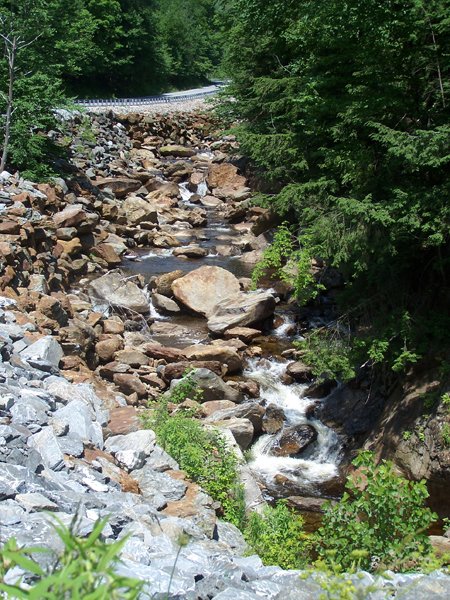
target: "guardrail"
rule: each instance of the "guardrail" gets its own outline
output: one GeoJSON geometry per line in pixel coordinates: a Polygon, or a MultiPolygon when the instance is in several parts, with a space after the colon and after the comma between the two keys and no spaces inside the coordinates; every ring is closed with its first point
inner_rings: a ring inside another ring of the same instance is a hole
{"type": "Polygon", "coordinates": [[[217,94],[220,88],[214,90],[190,94],[165,96],[167,95],[157,96],[150,96],[135,98],[121,98],[99,99],[84,99],[76,100],[75,103],[87,108],[101,106],[117,106],[121,105],[134,106],[138,105],[172,103],[199,99],[217,94]]]}

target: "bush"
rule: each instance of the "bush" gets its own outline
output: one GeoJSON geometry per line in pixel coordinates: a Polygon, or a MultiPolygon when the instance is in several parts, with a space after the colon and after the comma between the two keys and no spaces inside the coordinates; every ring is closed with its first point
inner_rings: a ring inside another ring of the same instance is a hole
{"type": "Polygon", "coordinates": [[[140,581],[118,575],[114,569],[118,561],[118,555],[126,539],[110,544],[100,539],[107,520],[99,520],[88,538],[80,538],[73,533],[72,528],[68,528],[58,521],[55,524],[55,530],[65,546],[61,556],[57,557],[52,567],[46,571],[32,558],[34,554],[51,552],[44,548],[19,548],[14,539],[9,540],[0,552],[0,592],[7,594],[6,598],[17,598],[33,600],[112,600],[134,600],[138,598],[142,585],[140,581]],[[24,589],[21,585],[23,577],[10,586],[2,581],[8,571],[16,566],[28,573],[32,579],[24,589]]]}
{"type": "Polygon", "coordinates": [[[224,518],[237,526],[241,526],[244,516],[243,488],[238,482],[238,461],[233,451],[228,448],[224,439],[218,432],[205,430],[198,421],[194,420],[188,413],[178,413],[171,416],[167,408],[167,403],[162,402],[151,418],[144,421],[146,425],[154,429],[158,442],[178,463],[181,469],[185,471],[192,480],[196,482],[215,500],[221,502],[224,518]]]}
{"type": "Polygon", "coordinates": [[[308,563],[311,537],[303,532],[303,519],[288,508],[285,502],[281,501],[274,507],[267,506],[262,515],[255,512],[250,514],[244,532],[244,537],[254,552],[260,556],[265,565],[278,565],[285,569],[295,569],[305,567],[308,563]]]}
{"type": "Polygon", "coordinates": [[[411,482],[395,473],[393,463],[384,460],[376,467],[372,453],[363,451],[353,463],[359,470],[347,479],[345,495],[337,505],[328,505],[325,511],[322,527],[317,531],[318,554],[326,563],[339,566],[346,571],[357,568],[373,570],[387,568],[398,570],[412,569],[416,567],[422,568],[433,557],[426,531],[437,517],[424,503],[428,497],[425,481],[411,482]]]}

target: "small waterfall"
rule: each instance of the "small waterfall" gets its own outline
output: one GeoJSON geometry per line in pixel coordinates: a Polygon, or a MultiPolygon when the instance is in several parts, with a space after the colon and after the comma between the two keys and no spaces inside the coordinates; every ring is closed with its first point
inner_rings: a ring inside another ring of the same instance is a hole
{"type": "Polygon", "coordinates": [[[268,404],[273,404],[280,408],[284,411],[286,419],[285,427],[297,426],[307,424],[315,428],[318,435],[316,440],[302,452],[302,458],[274,456],[270,454],[276,440],[277,434],[272,435],[266,434],[260,437],[252,447],[252,458],[249,465],[253,473],[269,486],[277,475],[283,475],[296,484],[301,492],[307,494],[317,494],[318,485],[338,476],[338,466],[341,455],[341,445],[337,434],[331,429],[316,419],[311,419],[306,416],[308,408],[313,404],[315,400],[302,396],[307,386],[298,384],[286,385],[281,382],[281,377],[285,369],[285,363],[270,361],[259,364],[257,359],[253,359],[245,372],[246,376],[258,382],[261,388],[261,397],[268,404]]]}
{"type": "Polygon", "coordinates": [[[154,319],[160,321],[169,319],[168,318],[168,317],[161,314],[159,312],[156,308],[153,303],[152,297],[150,297],[149,305],[150,313],[150,317],[154,319]]]}
{"type": "Polygon", "coordinates": [[[202,181],[197,187],[197,194],[202,197],[206,196],[208,193],[208,187],[206,181],[202,181]]]}
{"type": "Polygon", "coordinates": [[[293,316],[289,314],[282,315],[283,320],[282,324],[275,328],[273,333],[278,337],[285,338],[292,334],[292,332],[295,326],[295,320],[293,316]]]}
{"type": "Polygon", "coordinates": [[[188,182],[184,182],[178,185],[179,188],[181,197],[186,206],[195,206],[195,204],[191,202],[190,201],[191,197],[195,194],[189,190],[187,186],[188,186],[188,182]]]}

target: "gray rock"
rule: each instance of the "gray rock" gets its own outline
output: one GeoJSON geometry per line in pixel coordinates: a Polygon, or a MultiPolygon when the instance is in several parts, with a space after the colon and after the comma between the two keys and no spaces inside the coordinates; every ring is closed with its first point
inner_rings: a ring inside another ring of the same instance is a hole
{"type": "Polygon", "coordinates": [[[78,435],[74,434],[71,435],[57,438],[57,442],[60,449],[63,454],[70,456],[77,457],[82,457],[84,450],[84,446],[83,442],[78,435]]]}
{"type": "Polygon", "coordinates": [[[26,490],[26,483],[33,479],[32,473],[26,468],[22,466],[17,466],[9,464],[2,464],[0,470],[0,501],[5,499],[12,498],[18,493],[26,490]]]}
{"type": "Polygon", "coordinates": [[[221,429],[229,429],[232,433],[241,450],[245,450],[249,447],[253,440],[254,434],[254,428],[250,420],[245,418],[239,418],[231,417],[225,420],[218,420],[214,422],[215,426],[221,429]]]}
{"type": "Polygon", "coordinates": [[[95,412],[84,402],[80,400],[74,400],[53,414],[53,418],[59,423],[65,423],[68,427],[69,433],[86,443],[90,442],[99,448],[103,448],[103,437],[101,425],[95,421],[95,412]]]}
{"type": "Polygon", "coordinates": [[[194,382],[196,386],[203,391],[201,399],[204,401],[218,400],[225,399],[237,403],[243,401],[243,394],[238,390],[226,384],[218,375],[207,369],[196,369],[190,373],[190,377],[194,382]]]}
{"type": "Polygon", "coordinates": [[[156,472],[146,466],[133,472],[133,478],[138,481],[143,497],[152,504],[159,503],[164,500],[163,505],[170,501],[176,501],[181,499],[185,494],[187,487],[185,483],[175,479],[164,473],[156,472]]]}
{"type": "Polygon", "coordinates": [[[155,292],[152,295],[152,301],[155,308],[160,311],[171,314],[178,313],[180,312],[180,308],[177,303],[173,300],[169,298],[155,292]]]}
{"type": "Polygon", "coordinates": [[[156,439],[155,433],[150,429],[142,429],[126,435],[116,435],[107,439],[105,443],[105,449],[109,452],[114,455],[120,452],[125,452],[130,451],[134,452],[138,455],[143,454],[145,458],[152,453],[155,447],[156,439]]]}
{"type": "Polygon", "coordinates": [[[23,508],[14,500],[9,499],[3,501],[1,505],[0,516],[0,526],[8,526],[17,524],[22,522],[25,512],[23,508]]]}
{"type": "Polygon", "coordinates": [[[39,493],[26,493],[22,494],[17,494],[15,499],[23,508],[29,512],[46,511],[51,511],[58,510],[58,505],[51,501],[45,496],[39,493]]]}
{"type": "Polygon", "coordinates": [[[134,283],[128,279],[121,271],[113,271],[91,282],[89,286],[89,293],[94,301],[102,301],[108,304],[144,314],[149,312],[149,302],[147,297],[143,291],[134,283]]]}
{"type": "Polygon", "coordinates": [[[170,469],[173,470],[178,470],[179,466],[177,462],[166,452],[159,446],[155,446],[154,450],[146,460],[145,464],[151,469],[155,471],[162,472],[170,469]]]}
{"type": "Polygon", "coordinates": [[[276,304],[275,297],[268,291],[258,292],[240,293],[226,299],[217,304],[213,312],[209,315],[208,324],[208,329],[215,334],[222,334],[229,328],[240,326],[240,327],[253,325],[258,323],[273,315],[276,304]]]}
{"type": "Polygon", "coordinates": [[[28,445],[38,451],[41,456],[44,463],[48,468],[56,471],[62,469],[64,466],[64,457],[60,449],[56,438],[51,427],[46,427],[39,432],[31,436],[28,440],[28,445]]]}
{"type": "Polygon", "coordinates": [[[50,336],[46,336],[33,343],[20,353],[22,358],[28,362],[33,366],[37,368],[41,366],[49,365],[55,368],[57,368],[61,359],[64,354],[60,344],[55,339],[50,336]]]}

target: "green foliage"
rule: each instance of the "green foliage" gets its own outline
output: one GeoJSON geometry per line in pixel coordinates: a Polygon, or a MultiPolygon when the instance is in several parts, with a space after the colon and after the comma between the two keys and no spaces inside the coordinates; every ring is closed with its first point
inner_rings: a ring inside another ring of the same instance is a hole
{"type": "Polygon", "coordinates": [[[288,224],[284,223],[275,233],[273,241],[264,251],[262,260],[258,263],[252,273],[253,286],[256,287],[263,276],[268,274],[290,284],[298,300],[303,303],[317,296],[323,287],[315,278],[312,272],[311,263],[314,254],[307,235],[302,235],[300,239],[296,238],[288,224]]]}
{"type": "Polygon", "coordinates": [[[353,365],[353,359],[351,342],[349,333],[342,327],[330,327],[325,329],[320,329],[314,330],[306,336],[305,340],[299,342],[295,342],[295,346],[302,352],[302,358],[306,363],[312,367],[313,373],[319,380],[330,379],[337,379],[341,381],[347,381],[355,377],[356,374],[353,365]]]}
{"type": "Polygon", "coordinates": [[[365,338],[358,355],[359,364],[387,364],[398,373],[428,353],[448,347],[448,299],[450,276],[450,125],[450,25],[447,0],[393,0],[379,1],[293,0],[233,0],[222,10],[228,42],[226,58],[232,82],[224,111],[240,123],[236,130],[242,149],[281,191],[266,198],[266,203],[285,216],[306,236],[313,255],[338,268],[346,278],[345,290],[338,299],[342,313],[351,313],[352,330],[365,338]],[[408,315],[407,336],[402,315],[408,315]]]}
{"type": "Polygon", "coordinates": [[[192,480],[196,482],[215,500],[221,502],[224,518],[238,526],[242,524],[244,517],[243,489],[238,482],[238,461],[233,451],[228,448],[225,439],[217,432],[204,429],[200,423],[187,414],[180,412],[170,415],[167,406],[167,402],[162,401],[155,412],[143,422],[155,431],[158,442],[179,464],[181,469],[185,471],[192,480]]]}
{"type": "Polygon", "coordinates": [[[136,580],[118,575],[115,571],[119,553],[126,539],[109,544],[100,539],[107,520],[98,521],[88,538],[81,538],[75,535],[72,530],[55,520],[55,529],[64,546],[62,554],[58,556],[52,568],[47,572],[35,561],[34,556],[38,553],[49,553],[45,548],[20,548],[14,539],[9,540],[0,552],[0,575],[2,579],[8,570],[18,566],[31,576],[31,582],[26,579],[29,586],[21,587],[22,579],[11,585],[0,582],[0,590],[6,594],[8,598],[60,600],[64,599],[77,600],[103,600],[114,599],[133,600],[138,598],[143,584],[136,580]]]}
{"type": "Polygon", "coordinates": [[[448,448],[450,447],[450,424],[445,422],[442,426],[441,430],[441,434],[442,440],[445,446],[448,448]]]}
{"type": "Polygon", "coordinates": [[[170,392],[169,397],[171,402],[175,404],[180,404],[188,398],[196,401],[201,400],[203,394],[203,390],[197,387],[194,379],[191,374],[185,373],[183,377],[170,392]]]}
{"type": "Polygon", "coordinates": [[[289,509],[284,501],[279,501],[275,507],[266,507],[263,513],[252,512],[249,517],[244,530],[244,536],[253,551],[260,556],[265,565],[278,565],[285,569],[296,569],[305,567],[308,563],[311,546],[310,537],[303,530],[303,522],[302,518],[289,509]]]}
{"type": "Polygon", "coordinates": [[[393,464],[384,460],[376,467],[371,452],[362,452],[353,464],[359,469],[347,481],[346,490],[341,501],[335,505],[330,505],[326,508],[322,526],[316,535],[319,546],[318,551],[320,558],[326,563],[339,565],[343,570],[364,569],[383,569],[390,568],[396,570],[422,568],[428,563],[433,564],[433,557],[426,531],[437,517],[429,508],[423,507],[428,495],[425,482],[411,482],[395,474],[393,464]]]}
{"type": "Polygon", "coordinates": [[[409,430],[405,430],[402,435],[404,441],[406,441],[410,440],[412,436],[412,432],[409,430]]]}

